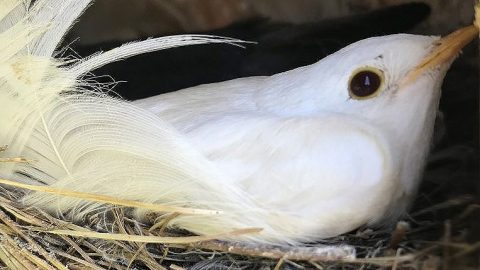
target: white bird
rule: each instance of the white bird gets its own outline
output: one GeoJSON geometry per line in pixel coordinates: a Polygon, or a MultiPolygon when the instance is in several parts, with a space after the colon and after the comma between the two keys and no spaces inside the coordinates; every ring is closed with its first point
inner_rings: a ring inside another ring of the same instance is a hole
{"type": "MultiPolygon", "coordinates": [[[[244,236],[244,240],[290,244],[338,235],[362,226],[391,221],[404,213],[416,191],[430,143],[444,75],[460,49],[477,35],[478,30],[471,25],[443,38],[403,34],[371,38],[353,44],[314,64],[269,77],[252,77],[195,87],[130,103],[82,89],[86,82],[80,80],[86,73],[110,62],[136,54],[175,46],[213,42],[233,43],[237,40],[200,36],[167,37],[130,44],[83,60],[70,62],[51,57],[62,36],[91,0],[38,0],[31,8],[28,1],[3,0],[0,5],[0,143],[9,146],[3,155],[22,157],[33,161],[27,164],[0,164],[0,174],[16,181],[172,206],[175,211],[188,213],[175,218],[170,225],[201,234],[218,233],[238,228],[259,227],[262,233],[244,236]]],[[[105,209],[103,204],[42,193],[30,193],[23,201],[79,220],[89,213],[105,209]]],[[[145,211],[137,211],[137,217],[144,218],[145,211]]]]}

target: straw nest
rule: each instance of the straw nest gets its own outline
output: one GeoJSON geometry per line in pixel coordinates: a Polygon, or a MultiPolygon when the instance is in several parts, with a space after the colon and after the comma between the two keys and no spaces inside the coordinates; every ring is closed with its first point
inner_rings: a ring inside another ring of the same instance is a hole
{"type": "MultiPolygon", "coordinates": [[[[379,267],[390,269],[464,269],[476,269],[480,252],[480,241],[472,241],[478,232],[480,205],[475,197],[468,195],[467,185],[462,184],[457,195],[448,200],[444,200],[446,187],[444,181],[435,182],[440,172],[437,168],[427,171],[423,192],[417,199],[416,208],[405,221],[399,222],[395,228],[376,229],[362,228],[355,232],[301,247],[279,247],[219,241],[226,235],[192,236],[187,232],[166,230],[166,225],[178,214],[152,215],[152,222],[144,224],[129,218],[128,209],[134,207],[152,208],[161,206],[144,205],[136,202],[117,201],[113,198],[36,186],[23,185],[3,179],[0,191],[0,265],[5,268],[18,270],[25,269],[338,269],[375,269],[379,267]],[[77,225],[34,208],[23,206],[20,202],[23,195],[30,190],[83,198],[87,200],[100,201],[118,206],[106,213],[93,214],[77,225]]],[[[255,228],[230,232],[229,236],[259,232],[255,228]]],[[[20,158],[2,159],[1,162],[28,162],[20,158]]],[[[451,147],[445,155],[450,158],[459,150],[451,147]]],[[[444,150],[439,156],[445,156],[444,150]]]]}

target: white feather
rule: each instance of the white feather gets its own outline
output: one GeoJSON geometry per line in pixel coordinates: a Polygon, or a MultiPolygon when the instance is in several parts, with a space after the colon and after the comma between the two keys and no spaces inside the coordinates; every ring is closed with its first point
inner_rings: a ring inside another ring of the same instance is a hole
{"type": "Polygon", "coordinates": [[[36,1],[30,11],[32,18],[30,22],[34,25],[41,24],[48,24],[48,31],[38,39],[32,47],[32,54],[42,56],[46,56],[50,57],[64,36],[73,24],[74,22],[92,1],[93,0],[65,0],[61,1],[55,0],[46,0],[42,1],[36,1]]]}
{"type": "Polygon", "coordinates": [[[28,8],[30,4],[30,0],[18,1],[20,0],[3,0],[0,4],[0,32],[2,32],[9,28],[20,20],[24,18],[28,8]]]}

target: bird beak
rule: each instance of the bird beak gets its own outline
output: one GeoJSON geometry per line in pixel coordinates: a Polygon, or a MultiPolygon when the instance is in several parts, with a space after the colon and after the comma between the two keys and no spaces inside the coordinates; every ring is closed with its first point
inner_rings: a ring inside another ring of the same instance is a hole
{"type": "Polygon", "coordinates": [[[413,69],[408,73],[403,82],[403,85],[409,84],[417,79],[421,75],[427,71],[440,66],[451,61],[460,53],[461,49],[471,42],[479,33],[479,29],[475,26],[471,25],[460,29],[454,32],[447,36],[442,38],[437,42],[436,46],[429,55],[428,55],[413,69]]]}

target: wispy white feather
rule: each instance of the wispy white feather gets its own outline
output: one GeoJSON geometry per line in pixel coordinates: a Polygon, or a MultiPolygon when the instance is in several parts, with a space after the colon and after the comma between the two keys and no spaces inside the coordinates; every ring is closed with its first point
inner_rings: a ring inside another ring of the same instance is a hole
{"type": "Polygon", "coordinates": [[[33,14],[31,21],[32,25],[43,24],[48,24],[49,30],[36,41],[32,48],[32,54],[42,56],[46,56],[50,57],[64,36],[73,24],[74,22],[92,1],[93,0],[65,0],[61,1],[55,0],[45,0],[43,1],[36,1],[29,11],[33,14]]]}
{"type": "Polygon", "coordinates": [[[129,57],[154,51],[172,48],[187,45],[197,45],[211,43],[224,43],[239,46],[238,43],[243,42],[237,39],[227,38],[205,35],[178,35],[175,36],[156,38],[125,44],[119,47],[103,53],[99,53],[86,58],[71,67],[70,71],[74,73],[71,75],[78,77],[88,72],[96,69],[112,62],[121,60],[129,57]]]}
{"type": "Polygon", "coordinates": [[[30,0],[18,1],[20,0],[3,0],[0,4],[0,32],[2,32],[10,27],[16,23],[20,20],[24,18],[30,4],[30,0]]]}
{"type": "MultiPolygon", "coordinates": [[[[0,164],[0,175],[22,182],[64,188],[70,190],[91,192],[123,198],[174,205],[217,210],[223,214],[212,216],[187,216],[178,218],[173,224],[200,233],[216,233],[244,227],[250,224],[263,225],[272,235],[280,233],[266,224],[258,224],[257,215],[268,212],[242,190],[230,185],[231,181],[200,153],[178,132],[169,124],[153,114],[124,101],[98,93],[81,89],[80,76],[107,63],[137,54],[172,47],[213,42],[234,43],[236,40],[202,36],[184,36],[153,39],[129,44],[75,63],[66,63],[51,56],[68,28],[90,1],[54,1],[38,0],[22,18],[15,17],[16,23],[0,34],[0,40],[10,41],[0,53],[0,101],[0,143],[9,146],[4,156],[20,156],[32,161],[26,164],[0,164]]],[[[25,203],[41,206],[51,211],[60,212],[76,219],[106,206],[70,198],[33,192],[24,199],[25,203]]],[[[11,5],[2,12],[8,16],[13,9],[11,5]]],[[[14,4],[21,6],[23,2],[17,0],[14,4]]],[[[11,23],[4,20],[2,26],[11,23]]]]}
{"type": "Polygon", "coordinates": [[[1,2],[0,3],[0,21],[2,20],[11,12],[18,6],[22,4],[22,3],[16,0],[6,0],[1,2]]]}

